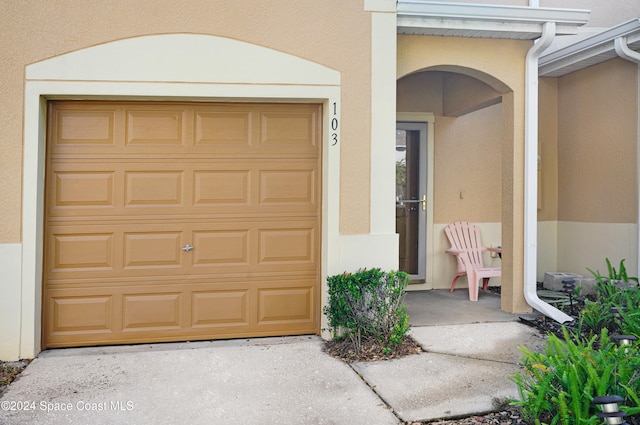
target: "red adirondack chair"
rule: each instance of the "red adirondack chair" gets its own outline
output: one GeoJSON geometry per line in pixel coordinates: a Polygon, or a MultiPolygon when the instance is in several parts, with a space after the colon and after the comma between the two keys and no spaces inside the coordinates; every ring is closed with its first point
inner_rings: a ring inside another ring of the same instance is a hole
{"type": "Polygon", "coordinates": [[[481,241],[479,229],[473,224],[466,222],[454,222],[445,228],[446,235],[451,245],[450,249],[444,251],[457,257],[457,271],[451,285],[451,292],[453,292],[458,278],[466,274],[468,279],[469,297],[470,301],[477,301],[479,289],[479,280],[483,279],[483,289],[486,290],[491,277],[501,277],[501,267],[484,267],[482,256],[483,251],[489,251],[501,253],[501,249],[484,247],[481,241]]]}

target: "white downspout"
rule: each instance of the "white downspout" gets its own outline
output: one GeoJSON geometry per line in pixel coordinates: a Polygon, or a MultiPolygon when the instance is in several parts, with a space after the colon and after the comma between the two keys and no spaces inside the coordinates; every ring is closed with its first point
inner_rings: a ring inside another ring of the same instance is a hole
{"type": "Polygon", "coordinates": [[[556,27],[555,22],[545,22],[541,36],[526,54],[525,71],[525,163],[524,218],[524,296],[528,304],[536,310],[560,323],[572,321],[573,318],[540,299],[536,293],[537,229],[537,172],[538,150],[538,60],[540,55],[551,43],[555,36],[556,27]]]}
{"type": "MultiPolygon", "coordinates": [[[[630,48],[628,46],[626,37],[618,37],[614,41],[615,50],[619,57],[635,63],[638,65],[638,85],[639,83],[638,92],[638,113],[637,142],[637,163],[640,164],[640,53],[634,51],[630,48]]],[[[638,243],[637,247],[638,251],[638,267],[640,271],[640,171],[637,178],[638,194],[638,243]]]]}

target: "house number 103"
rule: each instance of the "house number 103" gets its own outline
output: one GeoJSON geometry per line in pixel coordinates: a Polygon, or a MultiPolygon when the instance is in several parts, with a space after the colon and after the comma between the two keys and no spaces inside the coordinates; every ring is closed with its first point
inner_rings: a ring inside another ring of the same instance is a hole
{"type": "Polygon", "coordinates": [[[331,146],[335,146],[338,142],[338,135],[337,131],[339,126],[339,121],[337,117],[337,103],[333,101],[332,105],[333,109],[332,110],[332,114],[333,118],[332,118],[330,123],[332,132],[330,136],[331,140],[331,146]]]}

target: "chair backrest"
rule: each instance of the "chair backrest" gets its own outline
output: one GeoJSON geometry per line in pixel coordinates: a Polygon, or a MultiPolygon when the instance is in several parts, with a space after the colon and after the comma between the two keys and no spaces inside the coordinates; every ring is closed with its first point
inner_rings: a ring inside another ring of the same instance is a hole
{"type": "Polygon", "coordinates": [[[473,267],[483,267],[482,252],[485,250],[481,242],[479,228],[473,224],[466,222],[455,222],[450,224],[444,229],[452,248],[463,252],[457,256],[458,259],[459,271],[467,271],[464,265],[465,261],[473,267]]]}

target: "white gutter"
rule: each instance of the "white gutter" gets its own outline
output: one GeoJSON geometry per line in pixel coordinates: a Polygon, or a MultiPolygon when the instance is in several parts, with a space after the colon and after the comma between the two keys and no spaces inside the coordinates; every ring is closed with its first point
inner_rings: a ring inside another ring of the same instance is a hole
{"type": "Polygon", "coordinates": [[[543,26],[542,35],[526,55],[525,70],[525,168],[524,213],[524,296],[528,304],[536,310],[560,323],[572,321],[571,317],[554,307],[539,298],[536,291],[537,231],[537,171],[538,149],[538,59],[541,54],[552,42],[556,33],[556,26],[554,22],[546,22],[543,26]]]}
{"type": "MultiPolygon", "coordinates": [[[[639,66],[638,71],[638,76],[639,84],[640,86],[640,53],[637,52],[629,48],[626,37],[619,37],[614,40],[615,50],[618,56],[622,58],[635,63],[639,66]]],[[[638,237],[637,241],[638,257],[638,266],[640,269],[640,172],[637,177],[638,195],[638,237]]],[[[638,87],[638,113],[637,136],[638,140],[637,143],[638,147],[637,152],[637,160],[640,165],[640,87],[638,87]]]]}
{"type": "Polygon", "coordinates": [[[539,75],[555,77],[564,75],[568,73],[612,59],[616,57],[614,42],[621,37],[625,37],[626,43],[640,43],[640,17],[628,21],[587,37],[563,47],[546,51],[539,61],[539,75]]]}

